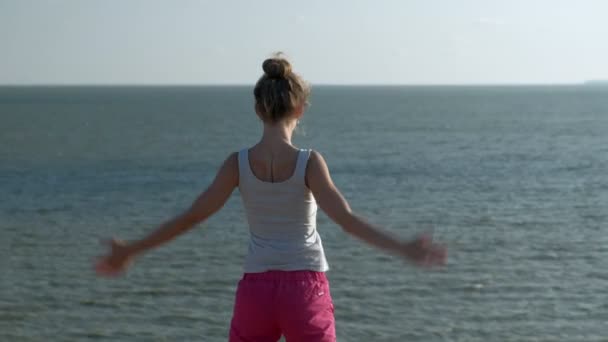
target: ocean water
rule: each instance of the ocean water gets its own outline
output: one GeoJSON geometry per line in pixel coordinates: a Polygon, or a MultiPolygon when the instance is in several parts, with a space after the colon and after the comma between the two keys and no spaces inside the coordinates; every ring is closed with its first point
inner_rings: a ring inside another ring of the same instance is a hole
{"type": "MultiPolygon", "coordinates": [[[[608,89],[599,87],[531,87],[313,87],[312,105],[293,141],[297,146],[317,149],[325,156],[335,181],[356,212],[404,238],[433,227],[436,238],[449,245],[448,267],[435,271],[420,270],[351,239],[321,213],[318,220],[329,263],[339,341],[608,341],[608,89]]],[[[235,291],[248,238],[243,210],[237,189],[223,210],[188,234],[138,259],[125,277],[111,280],[95,277],[91,260],[105,251],[98,240],[112,236],[128,239],[138,238],[189,205],[210,181],[226,155],[258,141],[262,127],[252,110],[251,87],[3,87],[0,94],[0,341],[226,341],[235,291]]]]}

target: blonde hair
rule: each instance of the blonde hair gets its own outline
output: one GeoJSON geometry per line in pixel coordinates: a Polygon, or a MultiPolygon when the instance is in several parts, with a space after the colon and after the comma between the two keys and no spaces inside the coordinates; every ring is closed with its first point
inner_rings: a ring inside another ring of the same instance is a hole
{"type": "Polygon", "coordinates": [[[264,61],[262,65],[264,73],[257,82],[254,89],[255,104],[255,108],[257,112],[262,118],[264,122],[276,123],[289,116],[298,106],[307,104],[310,93],[310,85],[292,70],[292,66],[283,54],[279,52],[264,61]]]}

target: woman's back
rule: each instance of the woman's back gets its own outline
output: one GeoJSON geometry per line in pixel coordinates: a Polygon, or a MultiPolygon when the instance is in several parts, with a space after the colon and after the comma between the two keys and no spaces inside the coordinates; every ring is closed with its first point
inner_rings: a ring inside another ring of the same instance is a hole
{"type": "MultiPolygon", "coordinates": [[[[281,175],[278,182],[266,182],[255,175],[250,149],[243,149],[238,153],[239,186],[250,229],[250,242],[244,268],[246,272],[262,272],[270,270],[281,270],[285,271],[306,269],[322,272],[327,271],[328,267],[320,237],[316,229],[317,204],[305,181],[307,163],[311,154],[311,150],[296,150],[295,161],[281,160],[276,163],[271,155],[259,153],[257,163],[259,174],[263,176],[263,171],[270,170],[271,177],[275,172],[281,175]],[[265,157],[269,157],[270,163],[264,165],[265,157]],[[282,167],[273,168],[274,164],[282,167]]],[[[291,159],[288,153],[286,159],[291,159]]]]}
{"type": "Polygon", "coordinates": [[[249,166],[256,178],[264,182],[275,183],[279,183],[287,180],[292,177],[295,171],[297,162],[300,152],[300,150],[291,145],[281,142],[271,142],[273,146],[264,146],[258,144],[248,149],[249,166]]]}

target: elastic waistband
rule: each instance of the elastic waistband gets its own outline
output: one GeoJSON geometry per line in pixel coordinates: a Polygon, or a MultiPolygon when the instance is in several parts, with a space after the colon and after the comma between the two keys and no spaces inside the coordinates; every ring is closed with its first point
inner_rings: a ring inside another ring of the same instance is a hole
{"type": "Polygon", "coordinates": [[[283,280],[288,281],[310,281],[327,282],[327,278],[325,272],[321,272],[305,270],[301,270],[297,271],[269,271],[257,273],[244,273],[242,280],[250,280],[275,281],[279,281],[283,280]]]}

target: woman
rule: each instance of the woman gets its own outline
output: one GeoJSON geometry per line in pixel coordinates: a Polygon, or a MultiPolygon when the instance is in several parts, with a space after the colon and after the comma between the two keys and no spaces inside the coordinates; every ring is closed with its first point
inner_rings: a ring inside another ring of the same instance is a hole
{"type": "Polygon", "coordinates": [[[279,54],[263,62],[264,73],[254,88],[255,111],[264,124],[263,136],[256,145],[231,154],[227,157],[210,186],[197,198],[190,208],[166,223],[143,239],[129,243],[113,239],[110,253],[99,261],[96,268],[101,275],[117,275],[124,271],[135,256],[169,241],[187,231],[219,210],[237,186],[241,193],[250,229],[249,249],[244,264],[244,275],[238,286],[230,332],[230,341],[278,341],[282,334],[288,342],[301,341],[336,341],[333,305],[325,272],[329,269],[321,239],[316,228],[317,205],[346,232],[373,246],[403,257],[419,265],[429,266],[445,264],[446,249],[432,242],[428,234],[411,241],[402,241],[371,225],[354,213],[333,182],[326,163],[319,152],[295,147],[291,141],[293,132],[304,113],[310,92],[308,84],[292,71],[290,63],[279,54]]]}

